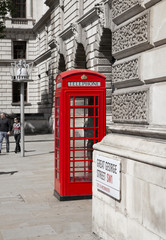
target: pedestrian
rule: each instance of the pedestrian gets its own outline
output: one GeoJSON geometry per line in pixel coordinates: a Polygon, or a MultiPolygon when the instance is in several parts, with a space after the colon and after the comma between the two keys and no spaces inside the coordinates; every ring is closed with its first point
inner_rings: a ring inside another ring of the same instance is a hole
{"type": "Polygon", "coordinates": [[[21,132],[21,128],[20,123],[18,118],[14,118],[13,129],[14,137],[16,145],[15,149],[15,153],[22,151],[21,150],[20,146],[21,132]]]}
{"type": "Polygon", "coordinates": [[[9,120],[6,116],[5,113],[1,113],[0,116],[0,153],[1,153],[3,138],[5,138],[6,142],[6,152],[9,152],[9,136],[11,131],[11,127],[12,128],[9,120]]]}

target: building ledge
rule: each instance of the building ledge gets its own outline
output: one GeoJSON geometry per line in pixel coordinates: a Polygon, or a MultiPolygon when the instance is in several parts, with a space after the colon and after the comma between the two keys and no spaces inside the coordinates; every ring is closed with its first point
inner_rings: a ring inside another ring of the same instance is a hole
{"type": "Polygon", "coordinates": [[[98,151],[107,153],[111,154],[132,160],[145,163],[147,164],[156,166],[162,168],[166,169],[166,147],[165,149],[166,144],[166,140],[147,138],[139,136],[134,136],[130,135],[120,134],[111,133],[104,137],[102,141],[98,143],[93,145],[93,148],[98,151]]]}
{"type": "MultiPolygon", "coordinates": [[[[20,106],[20,103],[11,103],[12,106],[20,106]]],[[[32,104],[30,103],[24,103],[24,106],[32,106],[32,104]]]]}

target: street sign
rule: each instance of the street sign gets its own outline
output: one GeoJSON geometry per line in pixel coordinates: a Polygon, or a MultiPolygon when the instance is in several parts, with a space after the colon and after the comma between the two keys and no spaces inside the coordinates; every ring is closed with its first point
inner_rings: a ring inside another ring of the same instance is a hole
{"type": "Polygon", "coordinates": [[[121,172],[120,165],[120,161],[115,160],[110,158],[105,158],[107,157],[97,155],[96,158],[96,173],[97,189],[105,193],[118,200],[120,200],[120,170],[121,172]]]}

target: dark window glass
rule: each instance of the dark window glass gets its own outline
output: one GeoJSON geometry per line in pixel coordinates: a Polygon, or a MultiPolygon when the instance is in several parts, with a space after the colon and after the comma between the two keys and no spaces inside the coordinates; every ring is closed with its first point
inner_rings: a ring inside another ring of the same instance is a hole
{"type": "Polygon", "coordinates": [[[25,59],[26,57],[26,42],[24,41],[14,41],[13,44],[13,55],[14,59],[25,59]]]}
{"type": "MultiPolygon", "coordinates": [[[[13,82],[13,89],[12,87],[13,92],[12,97],[13,95],[13,100],[12,98],[13,103],[19,103],[20,101],[20,83],[18,82],[13,82]]],[[[27,84],[25,81],[24,86],[24,102],[27,102],[27,84]]]]}
{"type": "Polygon", "coordinates": [[[12,18],[26,18],[26,0],[13,0],[14,10],[12,14],[12,18]]]}

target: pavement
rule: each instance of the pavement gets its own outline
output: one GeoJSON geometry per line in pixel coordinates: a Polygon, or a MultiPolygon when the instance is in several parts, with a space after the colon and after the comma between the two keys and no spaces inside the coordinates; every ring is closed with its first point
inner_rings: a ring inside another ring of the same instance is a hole
{"type": "Polygon", "coordinates": [[[54,138],[53,134],[47,134],[45,135],[41,135],[25,136],[25,155],[23,158],[20,153],[15,154],[14,150],[15,146],[14,139],[11,135],[10,140],[10,152],[6,153],[5,140],[2,147],[2,152],[0,155],[0,240],[95,240],[100,239],[92,233],[92,218],[91,214],[92,204],[92,200],[58,201],[53,194],[54,190],[54,138]]]}

